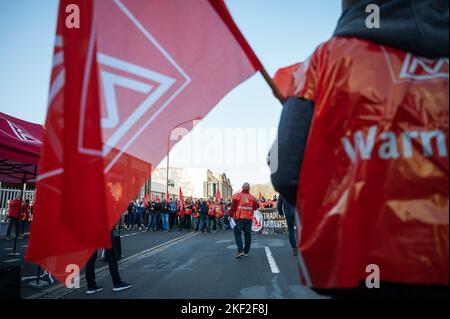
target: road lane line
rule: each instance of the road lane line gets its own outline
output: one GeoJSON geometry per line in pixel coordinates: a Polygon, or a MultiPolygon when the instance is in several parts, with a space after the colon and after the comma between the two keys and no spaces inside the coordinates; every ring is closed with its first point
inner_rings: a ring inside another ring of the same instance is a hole
{"type": "Polygon", "coordinates": [[[8,263],[22,260],[20,259],[11,259],[7,260],[3,261],[3,262],[8,263]]]}
{"type": "Polygon", "coordinates": [[[280,271],[275,260],[269,247],[267,246],[265,246],[265,250],[268,261],[269,264],[271,269],[272,273],[280,273],[280,271]]]}

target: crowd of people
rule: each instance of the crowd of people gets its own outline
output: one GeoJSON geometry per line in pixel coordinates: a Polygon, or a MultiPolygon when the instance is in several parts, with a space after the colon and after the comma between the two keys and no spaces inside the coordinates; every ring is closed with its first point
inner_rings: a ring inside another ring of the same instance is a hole
{"type": "MultiPolygon", "coordinates": [[[[178,229],[179,231],[190,230],[205,232],[216,232],[231,228],[228,220],[232,203],[231,199],[226,200],[222,199],[214,199],[212,197],[206,200],[202,198],[195,200],[191,198],[185,200],[183,204],[178,200],[171,198],[167,201],[166,199],[159,200],[158,198],[151,200],[145,201],[145,199],[131,201],[128,206],[121,220],[121,226],[125,229],[129,230],[148,231],[163,231],[167,232],[173,229],[178,229]]],[[[262,196],[258,201],[259,209],[276,207],[276,195],[273,200],[267,200],[262,196]]]]}

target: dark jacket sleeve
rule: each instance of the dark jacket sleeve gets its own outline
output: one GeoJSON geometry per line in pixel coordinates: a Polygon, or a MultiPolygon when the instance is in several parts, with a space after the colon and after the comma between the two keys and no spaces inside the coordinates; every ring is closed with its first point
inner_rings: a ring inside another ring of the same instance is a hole
{"type": "Polygon", "coordinates": [[[295,207],[296,201],[296,197],[300,172],[307,141],[309,131],[314,111],[314,104],[312,101],[295,97],[290,97],[284,104],[280,120],[277,139],[269,154],[269,163],[271,170],[271,180],[274,187],[283,197],[289,203],[295,207]]]}

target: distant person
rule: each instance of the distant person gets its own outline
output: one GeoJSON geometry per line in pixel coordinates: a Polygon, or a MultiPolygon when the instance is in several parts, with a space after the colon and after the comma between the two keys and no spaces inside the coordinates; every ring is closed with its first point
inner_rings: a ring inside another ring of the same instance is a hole
{"type": "Polygon", "coordinates": [[[164,232],[169,232],[169,214],[170,208],[169,203],[167,203],[165,199],[163,199],[161,204],[160,205],[160,209],[162,221],[162,228],[164,232]]]}
{"type": "Polygon", "coordinates": [[[297,254],[297,247],[295,230],[296,220],[296,208],[284,200],[281,195],[280,195],[277,201],[277,210],[279,214],[285,217],[288,228],[288,232],[289,240],[292,250],[292,253],[295,257],[297,254]]]}
{"type": "Polygon", "coordinates": [[[193,211],[192,215],[194,220],[194,231],[197,232],[199,231],[200,221],[200,212],[199,214],[200,202],[196,201],[194,206],[193,204],[193,211]]]}
{"type": "Polygon", "coordinates": [[[222,231],[224,230],[223,220],[224,214],[224,201],[221,199],[220,199],[214,208],[216,224],[217,226],[217,231],[218,231],[220,227],[221,232],[222,231]]]}
{"type": "Polygon", "coordinates": [[[200,230],[202,234],[205,232],[205,228],[208,233],[211,231],[210,230],[210,224],[208,212],[209,210],[208,205],[205,200],[201,199],[200,202],[199,210],[200,216],[200,230]]]}
{"type": "Polygon", "coordinates": [[[20,239],[20,224],[19,215],[21,206],[20,202],[21,202],[20,198],[15,198],[9,202],[8,209],[8,219],[9,223],[7,229],[6,240],[10,240],[11,238],[11,233],[13,226],[15,229],[15,236],[20,239]]]}
{"type": "MultiPolygon", "coordinates": [[[[131,288],[132,285],[123,281],[120,276],[118,266],[118,247],[116,247],[116,242],[114,239],[114,229],[111,233],[111,243],[112,247],[105,250],[106,258],[109,267],[109,271],[112,279],[113,285],[113,291],[116,292],[131,288]]],[[[97,285],[95,277],[95,262],[97,258],[97,249],[92,256],[88,261],[86,265],[86,273],[87,289],[86,294],[93,294],[104,289],[97,285]]]]}
{"type": "Polygon", "coordinates": [[[238,249],[235,255],[236,258],[239,258],[243,256],[248,256],[250,250],[251,244],[251,232],[253,216],[253,212],[258,209],[258,202],[256,198],[249,193],[250,189],[250,183],[244,183],[242,187],[242,191],[232,196],[232,205],[230,210],[230,214],[229,218],[233,217],[237,225],[234,228],[234,232],[236,244],[238,249]],[[242,231],[244,233],[245,247],[243,244],[241,235],[242,231]]]}

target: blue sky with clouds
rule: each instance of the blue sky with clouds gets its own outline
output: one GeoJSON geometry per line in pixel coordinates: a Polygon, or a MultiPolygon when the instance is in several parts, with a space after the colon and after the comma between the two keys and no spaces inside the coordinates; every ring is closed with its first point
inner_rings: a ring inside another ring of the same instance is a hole
{"type": "MultiPolygon", "coordinates": [[[[32,122],[43,123],[46,111],[58,0],[0,0],[0,111],[32,122]]],[[[315,47],[331,36],[340,14],[340,0],[226,0],[229,9],[240,29],[270,74],[273,75],[278,68],[301,61],[311,54],[315,47]]],[[[231,92],[216,106],[204,120],[200,129],[218,128],[218,134],[210,134],[207,143],[223,149],[223,138],[226,129],[253,128],[267,137],[256,137],[262,141],[255,154],[258,164],[253,161],[235,162],[215,160],[211,162],[206,155],[201,163],[190,162],[191,156],[180,156],[188,152],[198,153],[198,149],[186,146],[192,144],[193,133],[190,134],[174,148],[171,164],[178,166],[202,166],[210,168],[215,172],[226,171],[234,185],[239,185],[245,180],[252,182],[269,182],[269,171],[264,166],[264,162],[274,128],[278,127],[278,121],[281,109],[279,102],[272,96],[271,91],[260,75],[257,74],[231,92]],[[264,144],[267,139],[267,148],[264,144]]],[[[230,152],[239,152],[237,148],[231,147],[230,152]]]]}

